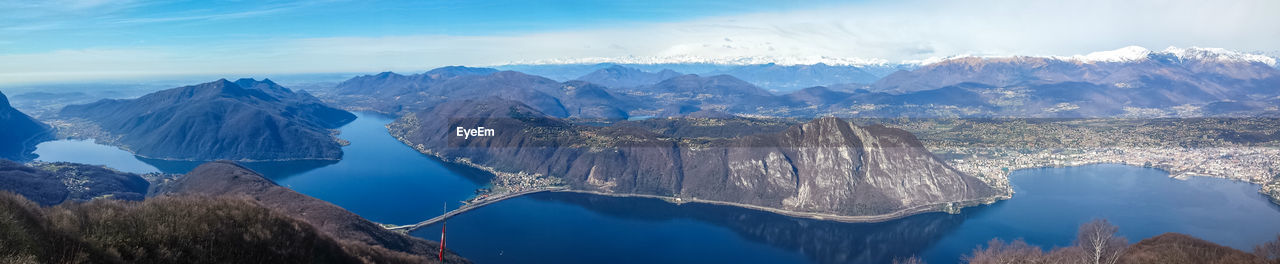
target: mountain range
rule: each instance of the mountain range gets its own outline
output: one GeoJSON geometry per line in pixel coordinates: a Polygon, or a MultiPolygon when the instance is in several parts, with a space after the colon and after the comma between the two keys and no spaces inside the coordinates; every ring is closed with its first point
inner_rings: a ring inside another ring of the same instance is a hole
{"type": "Polygon", "coordinates": [[[800,89],[817,86],[851,83],[870,83],[892,72],[900,67],[910,67],[908,66],[890,66],[886,65],[864,66],[851,66],[829,65],[821,63],[809,65],[780,65],[771,63],[756,65],[745,65],[712,72],[706,74],[723,74],[736,77],[759,87],[781,93],[790,92],[800,89]]]}
{"type": "Polygon", "coordinates": [[[12,107],[6,96],[0,92],[0,129],[0,149],[0,159],[23,160],[33,159],[35,155],[31,153],[37,143],[54,138],[49,126],[34,119],[22,112],[12,107]]]}
{"type": "Polygon", "coordinates": [[[683,75],[682,73],[667,69],[657,72],[648,72],[641,70],[617,65],[598,70],[575,79],[609,87],[620,88],[634,87],[646,85],[650,85],[675,77],[683,75]]]}
{"type": "MultiPolygon", "coordinates": [[[[557,94],[552,79],[521,76],[525,80],[510,80],[499,85],[459,79],[454,82],[473,82],[454,86],[498,89],[494,93],[504,98],[522,102],[552,116],[575,117],[677,116],[705,110],[727,113],[784,117],[807,117],[829,115],[850,117],[1138,117],[1280,116],[1280,74],[1274,58],[1210,48],[1172,48],[1154,52],[1136,46],[1122,49],[1074,56],[960,57],[940,60],[926,64],[907,64],[873,69],[866,65],[784,65],[630,64],[558,65],[548,64],[502,66],[533,72],[590,71],[572,79],[600,86],[594,93],[609,95],[596,101],[609,115],[572,114],[560,109],[572,105],[575,99],[557,94]],[[800,83],[787,84],[795,90],[769,90],[788,80],[825,84],[805,87],[800,83]],[[678,74],[673,68],[691,70],[700,74],[678,74]]],[[[381,99],[374,102],[401,100],[418,107],[388,112],[405,113],[423,109],[447,99],[476,99],[478,95],[441,95],[439,91],[381,99]]]]}
{"type": "Polygon", "coordinates": [[[58,114],[62,118],[85,120],[111,135],[98,140],[119,145],[137,155],[149,158],[176,160],[216,160],[221,159],[263,161],[271,160],[338,159],[342,156],[341,145],[331,130],[356,119],[353,114],[327,105],[308,93],[292,91],[269,80],[240,79],[234,82],[221,79],[213,82],[164,90],[133,99],[108,99],[88,104],[67,106],[58,114]]]}
{"type": "Polygon", "coordinates": [[[823,62],[803,64],[755,63],[749,64],[696,62],[684,63],[665,62],[660,60],[647,62],[583,64],[572,61],[556,61],[540,64],[522,64],[495,66],[496,68],[517,71],[546,77],[557,80],[583,80],[611,87],[626,87],[655,83],[660,80],[641,81],[637,83],[618,83],[590,75],[596,75],[623,72],[633,75],[643,74],[660,76],[667,71],[711,76],[716,75],[730,75],[746,81],[764,89],[779,93],[785,93],[808,87],[853,83],[867,84],[896,71],[904,69],[914,69],[918,64],[907,63],[901,64],[830,64],[823,62]]]}
{"type": "MultiPolygon", "coordinates": [[[[1071,57],[959,57],[922,65],[642,64],[548,65],[524,66],[531,71],[556,72],[553,78],[518,71],[452,66],[409,75],[388,72],[351,78],[318,98],[305,91],[294,91],[264,79],[222,80],[160,91],[134,99],[113,99],[62,108],[57,118],[84,126],[68,129],[102,130],[101,142],[115,144],[143,157],[171,160],[337,160],[344,154],[333,130],[355,119],[355,115],[329,105],[400,115],[388,128],[392,135],[421,152],[506,173],[553,177],[573,191],[615,195],[637,195],[747,207],[791,215],[853,221],[880,221],[923,212],[946,211],[1007,198],[1011,191],[958,171],[933,154],[910,132],[878,125],[858,125],[839,117],[1157,117],[1280,115],[1280,73],[1273,58],[1215,49],[1192,48],[1157,51],[1131,47],[1071,57]],[[470,138],[453,137],[456,128],[493,128],[496,135],[470,138]]],[[[65,163],[22,163],[0,160],[0,190],[11,190],[42,206],[99,199],[142,200],[148,193],[169,196],[250,197],[251,203],[289,217],[281,221],[298,233],[326,235],[412,255],[429,255],[439,244],[393,232],[334,205],[292,191],[237,163],[222,161],[203,164],[186,175],[154,186],[139,176],[96,166],[65,163]]],[[[0,159],[28,160],[36,143],[54,138],[50,127],[11,107],[5,95],[0,95],[0,159]]],[[[450,262],[466,262],[453,254],[450,262]]]]}
{"type": "Polygon", "coordinates": [[[1124,89],[1174,85],[1191,86],[1204,95],[1220,100],[1277,85],[1277,72],[1274,59],[1263,57],[1251,57],[1238,53],[1209,49],[1171,49],[1160,52],[1153,52],[1135,46],[1119,50],[1074,57],[1000,57],[990,58],[966,57],[946,60],[909,71],[896,72],[874,83],[871,90],[900,93],[939,88],[966,82],[982,83],[998,87],[1060,83],[1065,82],[1083,82],[1124,89]]]}
{"type": "Polygon", "coordinates": [[[1276,110],[1273,103],[1280,99],[1280,72],[1276,68],[1274,59],[1214,49],[1189,48],[1183,49],[1172,48],[1158,52],[1130,47],[1119,50],[1072,57],[1018,57],[986,58],[968,57],[947,60],[921,67],[912,71],[900,71],[885,77],[870,85],[869,90],[898,94],[908,94],[973,83],[986,86],[968,85],[967,90],[974,93],[994,109],[990,114],[1002,116],[1089,116],[1096,117],[1121,116],[1143,110],[1165,111],[1161,116],[1178,116],[1167,110],[1177,106],[1188,106],[1201,116],[1274,114],[1276,110]]]}
{"type": "MultiPolygon", "coordinates": [[[[735,113],[780,116],[832,115],[858,117],[889,117],[903,115],[925,117],[1178,117],[1280,115],[1280,75],[1275,57],[1212,48],[1168,48],[1157,52],[1136,46],[1072,56],[958,57],[892,64],[834,66],[822,64],[800,65],[763,64],[738,65],[652,63],[583,65],[579,64],[545,64],[501,66],[536,73],[592,69],[596,71],[578,79],[606,83],[626,83],[625,87],[608,86],[615,89],[645,92],[643,83],[653,83],[653,73],[665,68],[707,76],[728,75],[746,83],[739,90],[765,89],[786,98],[772,98],[766,105],[754,101],[739,105],[680,103],[657,106],[666,109],[683,109],[687,111],[664,111],[677,114],[703,108],[724,110],[735,113]],[[629,76],[640,76],[636,71],[649,73],[625,82],[619,81],[629,76]]],[[[642,115],[663,114],[641,107],[642,115]]],[[[661,104],[679,101],[666,98],[661,104]]],[[[654,100],[642,100],[652,105],[654,100]]]]}
{"type": "Polygon", "coordinates": [[[605,87],[580,81],[559,82],[543,77],[511,71],[499,71],[491,69],[460,67],[456,66],[436,69],[422,74],[404,75],[387,72],[375,75],[358,76],[336,86],[333,100],[352,109],[372,110],[387,113],[402,113],[416,111],[450,100],[465,100],[493,96],[524,102],[542,112],[558,117],[613,118],[626,118],[634,103],[622,99],[605,87]]]}
{"type": "Polygon", "coordinates": [[[693,74],[689,74],[668,79],[652,85],[631,89],[628,94],[640,101],[647,102],[646,105],[652,106],[659,110],[655,115],[663,116],[680,115],[705,109],[733,113],[743,113],[755,111],[757,107],[778,106],[785,104],[778,97],[765,90],[728,75],[701,76],[693,74]]]}
{"type": "Polygon", "coordinates": [[[519,102],[494,98],[488,99],[449,102],[405,116],[389,126],[393,135],[425,152],[452,159],[464,158],[472,162],[506,172],[520,172],[561,178],[573,189],[614,194],[641,194],[760,207],[801,215],[808,214],[881,220],[920,212],[953,210],[960,207],[994,201],[1005,194],[980,180],[956,171],[931,154],[909,132],[880,126],[858,126],[836,118],[822,118],[778,129],[777,121],[748,119],[736,121],[747,124],[737,129],[721,129],[748,133],[720,132],[713,134],[663,134],[643,127],[683,127],[720,122],[715,119],[698,118],[654,119],[623,123],[688,122],[684,125],[668,124],[591,126],[575,124],[551,117],[519,102]],[[495,136],[466,139],[449,134],[454,127],[482,127],[496,129],[495,136]]]}

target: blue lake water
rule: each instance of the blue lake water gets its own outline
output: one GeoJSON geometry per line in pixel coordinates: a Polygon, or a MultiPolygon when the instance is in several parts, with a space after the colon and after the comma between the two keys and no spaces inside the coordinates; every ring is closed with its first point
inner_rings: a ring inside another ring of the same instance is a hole
{"type": "MultiPolygon", "coordinates": [[[[340,162],[294,174],[272,175],[279,184],[308,195],[334,203],[373,221],[391,224],[411,224],[440,215],[446,203],[450,208],[459,207],[461,201],[473,196],[476,190],[489,181],[488,174],[482,171],[442,162],[420,153],[390,136],[385,127],[393,119],[371,114],[359,114],[357,120],[343,127],[340,137],[352,143],[344,149],[344,158],[340,162]]],[[[291,174],[301,169],[284,170],[291,174]]],[[[270,165],[261,163],[258,167],[270,165]]]]}
{"type": "MultiPolygon", "coordinates": [[[[1092,165],[1079,167],[1019,170],[1010,177],[1017,193],[1012,200],[963,210],[961,214],[929,213],[881,223],[844,223],[797,218],[733,207],[698,204],[676,205],[653,199],[608,197],[571,193],[542,193],[511,199],[459,215],[448,221],[447,247],[478,263],[884,263],[900,257],[922,256],[930,263],[952,263],[992,238],[1018,239],[1046,247],[1070,245],[1078,225],[1094,218],[1106,218],[1118,226],[1121,234],[1133,242],[1166,232],[1180,232],[1241,249],[1274,239],[1280,231],[1280,208],[1257,193],[1257,185],[1212,178],[1172,179],[1157,169],[1118,165],[1092,165]]],[[[358,120],[342,128],[341,138],[351,141],[341,162],[295,162],[246,164],[282,184],[305,194],[329,201],[374,221],[396,224],[412,223],[438,215],[446,202],[452,208],[488,180],[486,172],[444,163],[418,153],[388,135],[384,126],[391,118],[361,113],[358,120]]],[[[121,150],[84,141],[55,141],[39,145],[40,160],[101,164],[132,172],[162,171],[181,174],[197,163],[138,159],[121,150]]],[[[413,233],[426,239],[440,239],[440,224],[413,233]]]]}
{"type": "Polygon", "coordinates": [[[970,252],[973,245],[998,237],[1007,241],[1021,237],[1029,243],[1046,247],[1071,245],[1078,225],[1094,218],[1104,218],[1119,227],[1119,234],[1128,238],[1131,243],[1167,232],[1183,233],[1250,252],[1255,245],[1277,238],[1280,231],[1280,208],[1258,193],[1259,186],[1222,179],[1195,177],[1185,180],[1172,179],[1162,170],[1113,164],[1072,167],[1020,170],[1013,173],[1010,178],[1016,193],[1012,199],[981,208],[968,216],[966,220],[948,235],[921,253],[929,260],[947,259],[970,252]]]}
{"type": "Polygon", "coordinates": [[[34,153],[38,155],[37,161],[61,161],[97,165],[103,165],[111,167],[115,170],[134,173],[143,173],[160,172],[157,168],[140,160],[130,153],[111,146],[97,144],[90,140],[59,140],[40,143],[34,153]]]}
{"type": "MultiPolygon", "coordinates": [[[[391,122],[392,118],[373,114],[357,113],[357,119],[341,128],[339,137],[352,143],[344,148],[344,158],[339,162],[324,161],[256,162],[244,164],[282,185],[302,193],[328,201],[375,221],[392,224],[409,224],[440,215],[445,205],[455,209],[464,200],[474,195],[474,191],[488,182],[488,173],[470,168],[442,162],[417,152],[388,134],[385,125],[391,122]]],[[[91,141],[60,140],[39,144],[37,148],[38,160],[49,161],[65,161],[109,166],[119,170],[139,173],[146,172],[186,173],[203,162],[155,160],[135,157],[129,153],[114,147],[95,144],[91,141]]]]}

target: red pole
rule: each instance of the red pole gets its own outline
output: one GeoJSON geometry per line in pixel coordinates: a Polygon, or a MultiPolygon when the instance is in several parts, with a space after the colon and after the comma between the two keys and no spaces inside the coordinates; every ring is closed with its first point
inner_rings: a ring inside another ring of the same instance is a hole
{"type": "MultiPolygon", "coordinates": [[[[442,229],[441,234],[439,254],[438,257],[439,261],[443,262],[443,254],[445,247],[445,233],[447,225],[447,218],[446,220],[442,222],[442,229]]],[[[445,203],[444,206],[444,211],[446,215],[448,212],[447,207],[447,203],[445,203]]]]}
{"type": "Polygon", "coordinates": [[[443,263],[443,254],[445,246],[445,227],[447,227],[447,222],[442,223],[442,234],[440,242],[439,260],[443,263]]]}

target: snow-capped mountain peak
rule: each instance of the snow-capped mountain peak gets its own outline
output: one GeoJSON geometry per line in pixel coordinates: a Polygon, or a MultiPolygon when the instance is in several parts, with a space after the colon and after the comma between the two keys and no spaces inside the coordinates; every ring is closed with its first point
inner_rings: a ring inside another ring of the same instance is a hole
{"type": "Polygon", "coordinates": [[[929,65],[941,62],[957,59],[975,57],[974,55],[968,54],[960,54],[951,56],[939,57],[937,56],[924,59],[916,60],[904,60],[899,64],[905,65],[920,66],[929,65]]]}
{"type": "Polygon", "coordinates": [[[1085,55],[1077,55],[1066,57],[1054,57],[1063,60],[1077,61],[1086,63],[1107,62],[1129,62],[1146,59],[1149,57],[1152,51],[1140,46],[1129,46],[1114,50],[1093,52],[1085,55]]]}
{"type": "Polygon", "coordinates": [[[1264,55],[1239,52],[1220,48],[1203,48],[1199,47],[1179,48],[1170,46],[1160,53],[1175,57],[1182,61],[1191,60],[1210,60],[1224,62],[1256,62],[1265,64],[1274,67],[1278,66],[1276,58],[1264,55]]]}
{"type": "Polygon", "coordinates": [[[882,59],[872,59],[837,57],[822,56],[800,57],[764,56],[722,57],[687,55],[680,55],[676,56],[635,56],[613,57],[595,57],[522,61],[509,62],[504,65],[547,65],[570,64],[595,64],[604,63],[627,64],[706,64],[729,65],[740,65],[773,64],[790,66],[791,65],[806,65],[823,64],[837,66],[854,66],[885,65],[889,61],[882,59]]]}
{"type": "MultiPolygon", "coordinates": [[[[1089,64],[1096,63],[1122,63],[1137,62],[1156,58],[1165,59],[1172,58],[1179,62],[1206,61],[1225,63],[1261,63],[1273,67],[1279,66],[1277,58],[1261,54],[1239,52],[1221,48],[1211,48],[1191,47],[1187,48],[1169,47],[1161,51],[1155,51],[1139,46],[1129,46],[1118,49],[1094,52],[1082,55],[1062,56],[1030,56],[1026,58],[1045,58],[1063,61],[1089,64]]],[[[924,60],[904,61],[904,64],[926,65],[963,58],[975,57],[966,55],[940,58],[936,57],[924,60]]],[[[1021,56],[985,56],[976,58],[989,59],[1016,58],[1021,56]]]]}
{"type": "Polygon", "coordinates": [[[959,59],[974,57],[984,59],[1017,58],[1044,58],[1077,63],[1126,63],[1143,61],[1157,57],[1166,58],[1174,58],[1178,61],[1203,61],[1207,60],[1221,62],[1255,62],[1277,67],[1277,58],[1266,55],[1240,52],[1219,48],[1209,48],[1193,47],[1185,48],[1169,47],[1161,51],[1155,51],[1139,46],[1128,46],[1119,49],[1066,56],[1020,56],[1014,55],[992,56],[956,55],[914,60],[904,60],[896,64],[890,63],[887,59],[871,58],[816,56],[705,56],[693,55],[647,56],[597,57],[513,61],[494,65],[552,65],[609,63],[622,64],[695,64],[742,65],[774,64],[786,66],[824,64],[834,66],[878,66],[901,65],[921,66],[959,59]]]}

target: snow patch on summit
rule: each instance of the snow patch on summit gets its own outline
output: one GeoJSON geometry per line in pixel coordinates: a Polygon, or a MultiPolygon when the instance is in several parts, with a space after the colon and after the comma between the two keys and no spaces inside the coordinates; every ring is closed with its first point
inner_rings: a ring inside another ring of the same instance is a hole
{"type": "Polygon", "coordinates": [[[1050,56],[1053,58],[1066,61],[1074,61],[1084,63],[1090,63],[1109,62],[1113,63],[1138,61],[1148,59],[1154,55],[1175,57],[1180,61],[1210,61],[1228,63],[1262,63],[1273,67],[1277,66],[1277,59],[1266,55],[1240,52],[1221,48],[1204,48],[1198,47],[1180,48],[1171,46],[1161,51],[1152,51],[1139,46],[1129,46],[1115,50],[1094,52],[1085,55],[1063,56],[1050,56]]]}
{"type": "Polygon", "coordinates": [[[1153,51],[1139,46],[1128,46],[1115,50],[1094,52],[1084,55],[1077,55],[1066,57],[1054,56],[1053,58],[1070,61],[1077,61],[1086,63],[1109,62],[1115,63],[1120,62],[1129,62],[1147,59],[1153,51]]]}
{"type": "Polygon", "coordinates": [[[1078,63],[1126,63],[1147,60],[1157,56],[1175,57],[1180,61],[1207,61],[1245,63],[1261,63],[1274,67],[1278,67],[1277,58],[1267,55],[1234,51],[1221,48],[1209,48],[1193,47],[1185,48],[1169,47],[1161,51],[1155,51],[1139,46],[1128,46],[1119,49],[1066,56],[1048,56],[1000,55],[978,56],[967,54],[948,56],[939,56],[915,60],[904,60],[895,64],[885,59],[873,58],[818,56],[740,56],[704,56],[694,55],[648,56],[595,57],[551,59],[508,62],[500,65],[547,65],[598,64],[602,63],[651,65],[662,64],[705,64],[728,65],[750,65],[773,64],[786,66],[823,64],[834,66],[918,66],[924,66],[957,59],[974,57],[985,59],[1016,58],[1045,58],[1078,63]]]}
{"type": "Polygon", "coordinates": [[[872,59],[820,56],[802,57],[768,56],[722,57],[687,55],[679,55],[677,56],[642,56],[606,57],[597,57],[575,58],[508,62],[507,65],[553,65],[576,64],[598,64],[602,63],[625,64],[705,64],[728,65],[747,65],[774,64],[786,66],[799,65],[809,65],[824,64],[834,66],[878,66],[887,65],[890,61],[882,59],[872,59]]]}
{"type": "Polygon", "coordinates": [[[1138,62],[1155,58],[1176,58],[1177,62],[1204,61],[1224,63],[1261,63],[1273,67],[1279,66],[1277,58],[1262,54],[1241,52],[1220,48],[1211,48],[1191,47],[1187,48],[1169,47],[1161,51],[1153,51],[1140,46],[1128,46],[1114,50],[1094,52],[1082,55],[1062,56],[975,56],[963,55],[912,61],[903,61],[904,64],[928,65],[958,59],[971,57],[985,59],[1034,58],[1044,58],[1062,61],[1090,64],[1095,63],[1125,63],[1138,62]]]}
{"type": "Polygon", "coordinates": [[[1220,48],[1203,48],[1199,47],[1179,48],[1170,46],[1161,53],[1172,55],[1181,60],[1210,60],[1222,62],[1256,62],[1265,64],[1274,67],[1278,66],[1276,58],[1260,54],[1255,54],[1239,52],[1220,48]]]}

